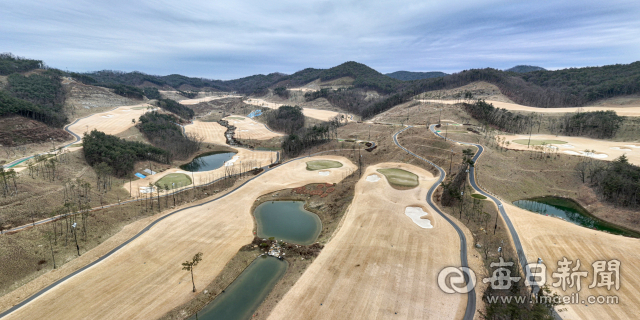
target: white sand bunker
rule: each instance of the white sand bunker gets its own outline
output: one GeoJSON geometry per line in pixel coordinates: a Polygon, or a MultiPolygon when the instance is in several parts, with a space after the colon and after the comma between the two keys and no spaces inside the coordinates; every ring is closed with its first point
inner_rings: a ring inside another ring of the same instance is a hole
{"type": "Polygon", "coordinates": [[[628,151],[632,151],[632,150],[628,148],[614,147],[609,148],[613,150],[628,151]]]}
{"type": "Polygon", "coordinates": [[[624,145],[625,147],[636,148],[640,148],[640,146],[636,145],[624,145]]]}
{"type": "Polygon", "coordinates": [[[374,174],[373,174],[371,175],[370,175],[366,177],[366,181],[371,182],[377,182],[381,179],[378,175],[374,174]]]}
{"type": "Polygon", "coordinates": [[[247,132],[250,130],[240,130],[240,132],[247,132]]]}
{"type": "Polygon", "coordinates": [[[562,145],[558,145],[558,147],[563,148],[575,148],[575,146],[568,144],[560,144],[562,145]]]}
{"type": "Polygon", "coordinates": [[[319,175],[322,176],[328,176],[330,175],[330,171],[319,171],[319,175]]]}
{"type": "Polygon", "coordinates": [[[232,159],[225,162],[224,166],[233,166],[235,161],[236,162],[239,158],[239,156],[235,155],[232,159]]]}
{"type": "Polygon", "coordinates": [[[416,224],[420,227],[423,228],[433,228],[430,221],[431,220],[420,218],[427,215],[427,213],[423,211],[424,210],[420,207],[407,207],[405,210],[405,214],[416,224]]]}
{"type": "Polygon", "coordinates": [[[608,157],[608,155],[603,153],[599,154],[596,153],[579,151],[580,152],[573,151],[567,150],[569,151],[564,151],[564,153],[572,155],[576,155],[590,157],[599,159],[603,159],[608,157]]]}
{"type": "Polygon", "coordinates": [[[115,116],[113,115],[105,115],[101,117],[105,118],[111,118],[115,116]]]}

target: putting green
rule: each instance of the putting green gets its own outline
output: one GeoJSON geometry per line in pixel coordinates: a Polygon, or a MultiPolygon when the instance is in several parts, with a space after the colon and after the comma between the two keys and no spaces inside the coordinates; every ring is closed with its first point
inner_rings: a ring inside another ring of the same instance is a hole
{"type": "Polygon", "coordinates": [[[313,160],[315,161],[310,161],[306,163],[307,165],[307,170],[311,171],[318,170],[334,168],[338,168],[343,166],[343,164],[337,161],[327,160],[313,160]]]}
{"type": "Polygon", "coordinates": [[[472,197],[478,199],[484,200],[488,198],[487,197],[483,195],[474,193],[475,194],[471,194],[472,197]]]}
{"type": "Polygon", "coordinates": [[[243,120],[246,118],[236,117],[229,117],[226,119],[239,120],[243,120]]]}
{"type": "MultiPolygon", "coordinates": [[[[544,144],[548,145],[553,144],[567,144],[567,142],[566,141],[556,140],[537,140],[531,139],[530,144],[531,145],[540,145],[544,144]]],[[[524,145],[526,145],[529,143],[529,139],[519,139],[517,140],[513,140],[512,142],[524,145]]]]}
{"type": "Polygon", "coordinates": [[[401,169],[397,169],[377,169],[377,171],[384,175],[387,179],[391,186],[404,189],[407,188],[413,188],[418,186],[418,176],[408,171],[401,169]]]}
{"type": "Polygon", "coordinates": [[[188,175],[181,173],[171,173],[161,178],[156,184],[164,187],[167,186],[171,189],[177,188],[183,186],[189,185],[192,183],[191,179],[188,175]]]}
{"type": "Polygon", "coordinates": [[[137,110],[148,109],[148,107],[133,107],[129,109],[133,110],[137,110]]]}

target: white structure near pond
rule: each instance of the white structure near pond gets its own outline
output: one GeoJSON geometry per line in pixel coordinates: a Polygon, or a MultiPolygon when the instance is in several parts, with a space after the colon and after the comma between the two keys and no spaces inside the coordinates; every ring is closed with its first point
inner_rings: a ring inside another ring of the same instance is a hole
{"type": "Polygon", "coordinates": [[[424,212],[422,208],[420,207],[407,207],[405,210],[405,215],[407,215],[414,223],[422,228],[433,228],[433,226],[430,221],[429,219],[423,219],[422,217],[426,216],[428,212],[424,212]]]}

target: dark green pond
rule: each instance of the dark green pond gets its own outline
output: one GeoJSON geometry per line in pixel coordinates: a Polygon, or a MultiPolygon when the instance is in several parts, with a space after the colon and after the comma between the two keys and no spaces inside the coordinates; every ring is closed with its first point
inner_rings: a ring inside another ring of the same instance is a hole
{"type": "MultiPolygon", "coordinates": [[[[225,292],[220,294],[210,303],[197,313],[197,319],[201,320],[217,320],[221,319],[230,320],[247,320],[251,318],[254,313],[276,284],[284,274],[288,266],[287,262],[268,256],[262,256],[257,258],[242,272],[238,278],[225,289],[225,292]]],[[[195,315],[190,318],[192,320],[196,319],[195,315]]]]}
{"type": "Polygon", "coordinates": [[[305,245],[314,243],[322,230],[322,223],[317,215],[304,209],[304,201],[274,201],[260,204],[254,211],[254,215],[257,223],[257,236],[263,238],[268,238],[273,237],[278,240],[283,240],[287,242],[305,245]]]}
{"type": "Polygon", "coordinates": [[[640,233],[625,229],[592,216],[588,211],[575,202],[569,199],[553,197],[543,197],[531,199],[514,201],[513,204],[521,208],[538,213],[546,215],[559,217],[573,223],[587,228],[605,231],[610,233],[632,237],[640,237],[640,233]]]}
{"type": "Polygon", "coordinates": [[[180,166],[181,169],[192,172],[196,172],[209,171],[214,170],[223,166],[225,162],[230,160],[237,154],[233,152],[212,152],[200,155],[192,160],[191,162],[184,165],[180,166]]]}

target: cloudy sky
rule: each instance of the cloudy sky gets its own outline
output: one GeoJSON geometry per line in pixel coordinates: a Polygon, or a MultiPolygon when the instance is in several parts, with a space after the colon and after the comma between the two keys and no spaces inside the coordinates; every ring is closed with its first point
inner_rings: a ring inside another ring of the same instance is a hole
{"type": "Polygon", "coordinates": [[[65,0],[4,0],[0,14],[0,51],[43,60],[51,66],[72,71],[90,71],[108,69],[163,75],[173,73],[217,79],[231,79],[255,74],[276,72],[291,73],[308,67],[328,68],[346,61],[358,61],[384,73],[401,70],[458,72],[465,69],[488,67],[503,69],[520,64],[537,65],[551,69],[635,62],[640,59],[640,1],[588,0],[493,1],[489,0],[405,1],[296,1],[284,0],[217,1],[113,0],[109,1],[65,0]]]}

